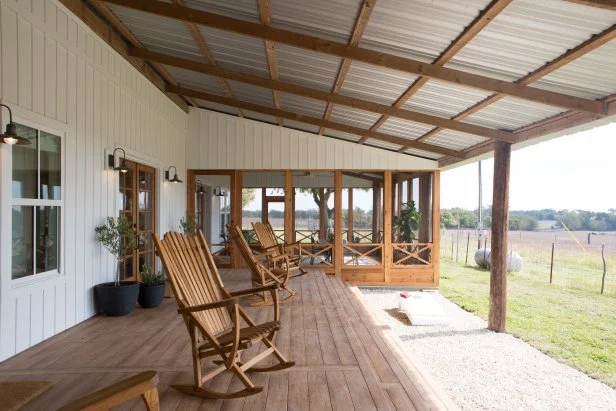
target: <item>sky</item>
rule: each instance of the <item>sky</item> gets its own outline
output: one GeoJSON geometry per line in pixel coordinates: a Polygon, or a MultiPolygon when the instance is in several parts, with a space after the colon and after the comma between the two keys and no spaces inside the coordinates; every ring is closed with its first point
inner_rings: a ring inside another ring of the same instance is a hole
{"type": "MultiPolygon", "coordinates": [[[[582,209],[592,211],[606,211],[611,208],[616,208],[616,122],[603,126],[562,137],[517,150],[512,152],[510,176],[510,197],[509,201],[511,210],[525,210],[549,208],[556,209],[582,209]]],[[[441,173],[441,208],[459,207],[476,210],[478,203],[478,165],[477,162],[441,173]]],[[[493,159],[482,161],[483,187],[483,206],[491,205],[492,198],[493,159]]]]}
{"type": "MultiPolygon", "coordinates": [[[[611,208],[616,208],[616,122],[604,126],[557,138],[517,150],[512,152],[510,178],[510,210],[528,210],[550,208],[558,210],[567,209],[582,209],[592,211],[606,211],[611,208]]],[[[476,209],[478,205],[478,162],[441,172],[441,208],[461,207],[468,209],[476,209]]],[[[482,160],[483,191],[483,207],[492,204],[493,159],[482,160]]],[[[354,205],[367,210],[372,209],[372,193],[357,191],[354,194],[354,205]]],[[[305,195],[297,195],[296,200],[296,209],[316,209],[316,205],[310,197],[305,195]]],[[[259,195],[246,209],[256,210],[261,208],[259,195]]],[[[283,210],[283,204],[272,204],[270,209],[283,210]]],[[[347,198],[343,195],[343,208],[347,208],[347,198]]]]}

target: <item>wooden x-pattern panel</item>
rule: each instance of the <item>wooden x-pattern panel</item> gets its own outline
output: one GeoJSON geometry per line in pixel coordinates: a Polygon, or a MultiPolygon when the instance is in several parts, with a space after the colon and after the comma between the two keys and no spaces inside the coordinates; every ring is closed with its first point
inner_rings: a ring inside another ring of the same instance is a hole
{"type": "Polygon", "coordinates": [[[322,264],[328,267],[333,267],[331,256],[333,255],[334,244],[318,243],[313,244],[295,244],[294,248],[301,252],[302,259],[301,264],[304,265],[309,265],[322,264]]]}
{"type": "Polygon", "coordinates": [[[345,258],[344,265],[383,265],[382,259],[383,253],[383,244],[379,243],[373,243],[351,244],[343,244],[345,258]]]}
{"type": "Polygon", "coordinates": [[[393,263],[394,266],[405,266],[418,264],[431,265],[431,252],[434,245],[430,243],[393,243],[392,246],[394,251],[393,256],[394,256],[393,263]]]}

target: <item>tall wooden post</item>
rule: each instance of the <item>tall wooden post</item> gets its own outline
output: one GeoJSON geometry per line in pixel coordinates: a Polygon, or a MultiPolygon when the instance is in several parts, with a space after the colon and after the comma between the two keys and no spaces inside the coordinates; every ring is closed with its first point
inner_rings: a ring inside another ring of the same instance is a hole
{"type": "Polygon", "coordinates": [[[440,277],[440,171],[433,171],[432,208],[432,243],[431,260],[434,272],[434,282],[437,287],[439,285],[440,277]]]}
{"type": "Polygon", "coordinates": [[[347,225],[347,241],[350,243],[354,242],[353,241],[353,188],[348,188],[348,202],[347,225]]]}
{"type": "Polygon", "coordinates": [[[383,240],[384,244],[383,249],[383,256],[384,274],[385,272],[384,281],[386,282],[390,282],[390,275],[389,271],[393,264],[392,234],[392,211],[394,199],[395,198],[392,194],[393,190],[392,181],[392,170],[385,170],[384,175],[384,189],[383,196],[384,200],[383,215],[383,240]]]}
{"type": "Polygon", "coordinates": [[[343,262],[343,253],[342,230],[342,170],[336,170],[334,176],[334,241],[335,245],[334,250],[334,261],[335,275],[341,279],[341,274],[343,262]]]}
{"type": "Polygon", "coordinates": [[[378,236],[380,229],[380,224],[381,202],[381,191],[379,182],[373,182],[373,201],[372,224],[372,243],[376,243],[379,241],[378,236]]]}
{"type": "Polygon", "coordinates": [[[284,210],[284,235],[285,243],[292,243],[293,241],[293,197],[293,184],[292,180],[293,178],[291,170],[286,170],[284,178],[284,203],[285,207],[284,210]]]}
{"type": "Polygon", "coordinates": [[[488,323],[488,329],[498,332],[506,332],[506,307],[507,285],[507,255],[509,212],[509,187],[511,144],[497,140],[495,147],[493,191],[492,214],[491,265],[490,290],[490,305],[488,323]]]}
{"type": "Polygon", "coordinates": [[[267,189],[262,187],[261,192],[261,221],[265,223],[266,222],[268,221],[268,212],[267,193],[267,189]]]}
{"type": "Polygon", "coordinates": [[[327,215],[326,212],[326,205],[324,197],[325,197],[325,189],[320,187],[319,192],[319,239],[327,239],[326,224],[327,215]]]}
{"type": "Polygon", "coordinates": [[[419,176],[419,203],[418,208],[421,215],[418,236],[419,243],[427,243],[431,241],[431,228],[432,218],[431,195],[431,174],[426,173],[419,176]]]}
{"type": "MultiPolygon", "coordinates": [[[[238,170],[234,170],[231,176],[231,192],[232,190],[230,211],[231,217],[231,223],[236,224],[240,227],[242,227],[242,172],[238,170]]],[[[231,249],[231,264],[232,268],[237,268],[242,266],[243,260],[239,251],[233,246],[231,249]]]]}

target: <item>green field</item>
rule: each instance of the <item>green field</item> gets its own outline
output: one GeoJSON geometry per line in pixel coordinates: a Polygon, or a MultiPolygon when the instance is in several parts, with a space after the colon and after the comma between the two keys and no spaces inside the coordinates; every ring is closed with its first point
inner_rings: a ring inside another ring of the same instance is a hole
{"type": "MultiPolygon", "coordinates": [[[[522,273],[509,273],[508,294],[507,329],[510,334],[520,338],[559,361],[576,368],[590,376],[616,388],[616,298],[612,295],[601,295],[594,291],[569,287],[559,284],[551,284],[532,270],[526,269],[522,273]]],[[[440,291],[445,296],[466,310],[486,319],[488,314],[489,272],[475,267],[459,265],[442,258],[440,291]]]]}

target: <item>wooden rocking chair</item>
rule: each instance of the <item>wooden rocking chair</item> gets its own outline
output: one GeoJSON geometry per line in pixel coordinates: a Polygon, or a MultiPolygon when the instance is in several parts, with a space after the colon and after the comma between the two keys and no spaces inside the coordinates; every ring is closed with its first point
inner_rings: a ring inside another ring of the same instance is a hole
{"type": "Polygon", "coordinates": [[[270,223],[254,222],[252,224],[254,231],[261,246],[266,253],[271,253],[272,256],[276,257],[282,255],[288,255],[289,269],[294,272],[299,271],[299,274],[295,274],[294,276],[299,276],[308,273],[300,265],[302,260],[300,243],[286,244],[280,244],[270,223]],[[300,256],[292,256],[287,250],[298,244],[300,252],[300,256]]]}
{"type": "MultiPolygon", "coordinates": [[[[239,226],[234,224],[227,226],[228,235],[230,239],[236,246],[250,270],[252,283],[253,287],[261,287],[276,283],[290,294],[280,302],[286,302],[298,294],[288,286],[290,263],[286,254],[274,256],[269,253],[255,255],[250,247],[239,226]],[[259,262],[258,257],[265,258],[259,262]],[[272,264],[268,264],[271,260],[272,264]]],[[[251,305],[269,305],[267,293],[262,293],[263,302],[251,305]]]]}
{"type": "Polygon", "coordinates": [[[176,232],[168,232],[161,241],[157,235],[153,235],[155,245],[173,290],[181,314],[187,326],[191,341],[194,377],[194,385],[172,385],[172,387],[186,394],[207,398],[225,399],[242,397],[260,393],[264,388],[255,385],[245,372],[267,372],[285,369],[293,366],[294,362],[288,361],[272,342],[276,332],[280,329],[278,295],[279,284],[275,283],[254,289],[230,292],[224,287],[203,234],[199,231],[197,235],[186,236],[176,232]],[[271,293],[274,304],[274,320],[256,325],[240,305],[235,297],[267,291],[271,293]],[[233,372],[244,385],[246,389],[231,393],[211,391],[205,387],[205,383],[226,370],[233,372]],[[258,342],[264,343],[267,349],[244,362],[240,359],[243,351],[258,342]],[[221,359],[213,361],[220,366],[202,376],[201,360],[212,356],[217,356],[221,359]],[[273,366],[255,367],[257,363],[265,359],[272,353],[279,362],[273,366]],[[242,319],[247,326],[241,326],[242,319]]]}

